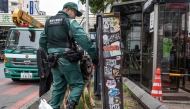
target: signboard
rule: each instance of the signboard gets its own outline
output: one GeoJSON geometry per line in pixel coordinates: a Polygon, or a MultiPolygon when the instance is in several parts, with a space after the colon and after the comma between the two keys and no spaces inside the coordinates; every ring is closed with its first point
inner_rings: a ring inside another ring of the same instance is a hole
{"type": "Polygon", "coordinates": [[[8,13],[8,0],[0,0],[0,13],[8,13]]]}
{"type": "Polygon", "coordinates": [[[30,1],[30,14],[33,15],[34,9],[34,2],[32,1],[30,1]]]}
{"type": "Polygon", "coordinates": [[[100,48],[99,55],[101,75],[101,82],[102,96],[102,100],[103,106],[102,104],[102,109],[123,109],[123,95],[121,69],[121,46],[120,48],[121,42],[120,23],[120,13],[116,12],[114,13],[110,13],[102,15],[100,16],[102,17],[98,17],[98,33],[97,33],[100,44],[99,47],[100,48]]]}
{"type": "Polygon", "coordinates": [[[29,14],[30,14],[30,0],[22,0],[22,10],[29,14]]]}
{"type": "Polygon", "coordinates": [[[169,9],[174,10],[172,9],[182,10],[186,10],[186,6],[187,8],[186,3],[169,3],[169,9]]]}
{"type": "Polygon", "coordinates": [[[150,30],[149,31],[150,33],[154,31],[154,11],[150,13],[150,30]]]}

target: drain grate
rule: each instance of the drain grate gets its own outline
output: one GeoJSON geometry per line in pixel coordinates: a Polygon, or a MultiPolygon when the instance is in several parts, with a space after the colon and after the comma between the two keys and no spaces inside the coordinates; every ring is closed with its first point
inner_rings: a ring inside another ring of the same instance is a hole
{"type": "Polygon", "coordinates": [[[183,101],[190,100],[190,97],[184,96],[163,96],[163,100],[179,100],[183,101]]]}

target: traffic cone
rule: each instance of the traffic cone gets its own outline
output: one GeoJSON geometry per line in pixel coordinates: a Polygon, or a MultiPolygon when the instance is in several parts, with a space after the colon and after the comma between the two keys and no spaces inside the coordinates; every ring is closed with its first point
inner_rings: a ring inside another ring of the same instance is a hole
{"type": "Polygon", "coordinates": [[[157,68],[155,76],[154,81],[152,88],[151,95],[152,96],[157,99],[161,102],[163,103],[162,95],[162,91],[161,78],[161,73],[160,68],[157,68]]]}

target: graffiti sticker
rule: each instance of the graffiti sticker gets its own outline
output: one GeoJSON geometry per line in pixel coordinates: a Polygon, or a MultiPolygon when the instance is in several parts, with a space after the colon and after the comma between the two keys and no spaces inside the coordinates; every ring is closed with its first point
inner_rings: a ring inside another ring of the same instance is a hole
{"type": "Polygon", "coordinates": [[[121,99],[118,97],[114,97],[114,104],[121,104],[121,99]]]}
{"type": "Polygon", "coordinates": [[[109,76],[107,77],[112,76],[112,67],[108,66],[105,66],[104,68],[104,72],[105,76],[109,76]]]}
{"type": "Polygon", "coordinates": [[[116,60],[114,59],[106,59],[105,65],[108,66],[114,67],[116,64],[116,60]]]}
{"type": "Polygon", "coordinates": [[[114,68],[116,69],[120,69],[120,65],[115,65],[114,68]]]}
{"type": "Polygon", "coordinates": [[[109,42],[108,35],[103,35],[103,41],[104,45],[109,46],[109,42]]]}
{"type": "Polygon", "coordinates": [[[109,89],[111,88],[115,88],[116,86],[116,82],[113,78],[113,80],[107,80],[106,85],[109,89]]]}
{"type": "Polygon", "coordinates": [[[106,33],[110,32],[109,27],[110,29],[110,19],[112,18],[103,18],[103,32],[106,33]]]}
{"type": "Polygon", "coordinates": [[[116,96],[117,97],[109,97],[109,104],[121,104],[121,100],[120,97],[116,96]]]}
{"type": "Polygon", "coordinates": [[[121,81],[121,76],[119,76],[115,77],[116,84],[117,83],[121,83],[122,79],[121,81]]]}
{"type": "Polygon", "coordinates": [[[110,55],[111,57],[110,52],[105,52],[104,50],[104,57],[110,57],[110,55]]]}
{"type": "Polygon", "coordinates": [[[116,60],[121,60],[121,56],[116,56],[116,60]]]}
{"type": "Polygon", "coordinates": [[[120,39],[120,37],[118,33],[116,34],[114,34],[110,35],[109,42],[111,43],[116,41],[120,39]]]}
{"type": "MultiPolygon", "coordinates": [[[[118,34],[107,35],[103,35],[103,44],[107,46],[110,46],[110,42],[111,43],[118,41],[120,38],[119,34],[117,33],[118,34]]],[[[112,49],[111,47],[110,49],[112,49]]],[[[109,49],[109,51],[110,51],[110,50],[109,49]]]]}
{"type": "Polygon", "coordinates": [[[110,29],[111,33],[118,32],[120,30],[120,26],[119,25],[120,21],[119,18],[115,17],[112,17],[110,20],[110,29]]]}
{"type": "Polygon", "coordinates": [[[120,109],[120,105],[118,104],[109,104],[109,109],[120,109]]]}
{"type": "Polygon", "coordinates": [[[121,75],[118,69],[113,68],[113,76],[121,76],[121,75]]]}
{"type": "Polygon", "coordinates": [[[109,18],[103,18],[103,31],[104,33],[109,32],[114,33],[120,31],[120,26],[119,25],[120,21],[119,18],[113,17],[109,18]]]}
{"type": "MultiPolygon", "coordinates": [[[[110,51],[111,56],[114,56],[121,55],[121,53],[120,48],[116,49],[110,51]]],[[[120,42],[118,41],[115,42],[110,45],[113,46],[119,46],[120,44],[120,42]]]]}
{"type": "Polygon", "coordinates": [[[103,47],[104,51],[108,51],[119,50],[119,46],[118,45],[115,45],[111,46],[105,46],[103,47]]]}
{"type": "Polygon", "coordinates": [[[108,93],[109,95],[109,97],[113,97],[119,94],[120,94],[119,89],[115,88],[111,88],[108,93]]]}

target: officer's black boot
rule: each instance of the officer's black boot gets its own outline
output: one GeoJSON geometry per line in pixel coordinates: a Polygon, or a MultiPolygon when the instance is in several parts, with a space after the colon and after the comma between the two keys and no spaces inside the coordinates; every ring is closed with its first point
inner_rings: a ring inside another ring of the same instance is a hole
{"type": "Polygon", "coordinates": [[[74,101],[70,100],[67,100],[66,107],[66,109],[75,109],[76,104],[77,105],[74,101]]]}

